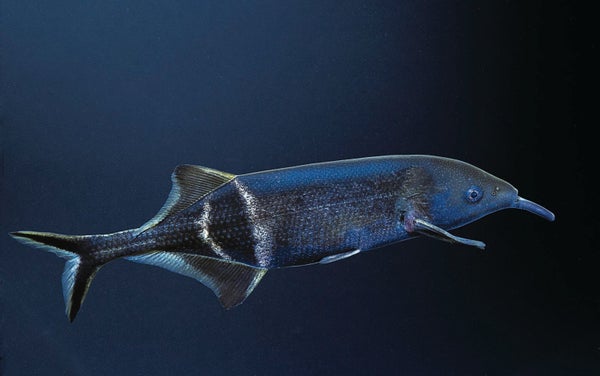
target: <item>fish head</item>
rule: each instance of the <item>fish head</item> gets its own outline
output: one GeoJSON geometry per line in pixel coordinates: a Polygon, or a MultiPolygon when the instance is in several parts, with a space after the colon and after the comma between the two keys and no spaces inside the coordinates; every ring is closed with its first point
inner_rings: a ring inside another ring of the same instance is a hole
{"type": "Polygon", "coordinates": [[[435,223],[448,229],[460,227],[497,211],[507,209],[519,209],[528,211],[550,221],[554,221],[554,214],[540,205],[519,196],[517,189],[509,183],[475,166],[461,161],[443,158],[438,158],[432,165],[432,175],[436,187],[431,206],[431,216],[435,223]]]}

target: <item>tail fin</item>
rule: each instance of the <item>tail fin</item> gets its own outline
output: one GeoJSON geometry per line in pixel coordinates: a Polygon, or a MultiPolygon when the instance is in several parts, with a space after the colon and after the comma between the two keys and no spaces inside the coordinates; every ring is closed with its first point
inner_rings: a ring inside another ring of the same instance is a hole
{"type": "Polygon", "coordinates": [[[62,277],[63,294],[66,307],[66,314],[72,323],[84,300],[90,285],[95,275],[102,265],[96,262],[89,252],[89,241],[92,236],[73,236],[42,232],[21,231],[9,233],[13,238],[25,244],[40,248],[53,253],[67,260],[62,277]]]}

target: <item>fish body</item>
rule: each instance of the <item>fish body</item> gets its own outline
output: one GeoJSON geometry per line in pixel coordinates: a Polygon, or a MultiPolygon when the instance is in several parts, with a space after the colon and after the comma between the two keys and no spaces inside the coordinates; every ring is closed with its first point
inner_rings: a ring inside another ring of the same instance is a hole
{"type": "Polygon", "coordinates": [[[81,305],[93,278],[100,267],[112,260],[120,258],[161,267],[198,280],[213,290],[223,305],[229,308],[241,303],[249,295],[268,269],[319,263],[329,263],[389,244],[424,235],[450,242],[484,248],[483,242],[458,237],[447,232],[495,211],[507,208],[525,209],[550,220],[555,216],[542,207],[518,196],[517,191],[512,185],[465,162],[436,156],[409,155],[364,158],[312,164],[239,175],[235,175],[199,166],[179,165],[172,175],[173,187],[166,203],[156,216],[141,227],[111,234],[74,236],[26,231],[10,233],[16,239],[53,252],[67,259],[63,280],[63,290],[69,319],[73,320],[81,305]]]}
{"type": "Polygon", "coordinates": [[[158,249],[201,255],[267,269],[316,263],[326,257],[359,249],[367,250],[408,238],[410,234],[397,221],[403,209],[400,203],[403,196],[416,193],[425,197],[429,182],[415,180],[426,179],[410,168],[405,168],[405,161],[389,159],[363,159],[343,162],[315,164],[236,176],[230,182],[211,192],[188,208],[140,235],[139,241],[144,242],[148,239],[156,239],[160,244],[158,249]],[[420,192],[410,192],[414,183],[420,184],[420,192]]]}

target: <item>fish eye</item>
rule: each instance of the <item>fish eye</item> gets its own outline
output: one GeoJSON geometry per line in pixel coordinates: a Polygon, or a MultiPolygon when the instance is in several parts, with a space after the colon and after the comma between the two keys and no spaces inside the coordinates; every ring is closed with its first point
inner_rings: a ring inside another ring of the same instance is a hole
{"type": "Polygon", "coordinates": [[[478,201],[482,198],[483,194],[483,192],[480,187],[475,186],[471,186],[467,191],[466,194],[466,198],[468,202],[474,203],[478,201]]]}

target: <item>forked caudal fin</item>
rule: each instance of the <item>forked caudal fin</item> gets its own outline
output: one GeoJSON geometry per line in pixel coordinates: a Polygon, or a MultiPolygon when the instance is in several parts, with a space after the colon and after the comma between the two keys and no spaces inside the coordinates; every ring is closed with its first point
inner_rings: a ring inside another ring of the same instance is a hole
{"type": "MultiPolygon", "coordinates": [[[[126,233],[135,237],[159,224],[171,216],[184,210],[209,193],[233,179],[235,175],[199,166],[181,165],[176,168],[172,176],[173,187],[167,201],[157,215],[138,229],[103,235],[92,235],[72,236],[43,232],[21,231],[9,234],[20,242],[52,252],[67,260],[62,278],[62,285],[67,317],[73,321],[83,302],[95,274],[105,263],[111,260],[110,252],[99,248],[100,244],[115,243],[105,237],[122,236],[126,233]],[[102,259],[98,258],[99,253],[103,255],[102,259]]],[[[150,250],[143,253],[132,252],[133,255],[124,257],[130,261],[157,266],[182,275],[196,279],[211,289],[225,308],[230,308],[243,302],[266,273],[266,269],[249,266],[244,264],[211,258],[190,253],[168,252],[157,250],[150,250]]],[[[112,257],[122,257],[123,253],[112,257]]]]}
{"type": "Polygon", "coordinates": [[[65,266],[62,277],[62,282],[63,294],[66,307],[66,314],[70,321],[73,321],[84,300],[90,285],[95,275],[102,265],[95,263],[88,253],[89,239],[93,236],[72,236],[43,232],[22,231],[9,233],[13,238],[25,244],[40,248],[53,253],[67,260],[65,266]]]}
{"type": "MultiPolygon", "coordinates": [[[[196,279],[211,289],[218,298],[223,307],[228,309],[240,304],[247,298],[265,274],[267,270],[246,265],[192,254],[156,251],[124,258],[139,263],[157,266],[182,275],[196,279]]],[[[21,242],[53,253],[67,260],[62,277],[62,284],[67,316],[72,323],[82,305],[91,283],[96,274],[105,262],[98,262],[90,251],[90,246],[95,235],[73,236],[42,232],[21,231],[9,233],[12,237],[21,242]]]]}

